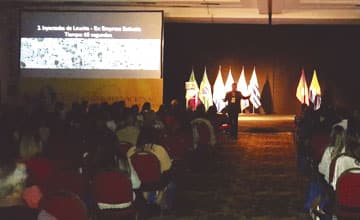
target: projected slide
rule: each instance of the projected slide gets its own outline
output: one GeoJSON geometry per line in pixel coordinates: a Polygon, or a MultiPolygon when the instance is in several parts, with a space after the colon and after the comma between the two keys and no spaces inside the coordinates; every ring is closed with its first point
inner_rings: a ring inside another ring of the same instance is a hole
{"type": "Polygon", "coordinates": [[[21,18],[20,65],[21,74],[26,77],[97,78],[161,78],[162,52],[162,12],[46,12],[24,11],[21,18]]]}

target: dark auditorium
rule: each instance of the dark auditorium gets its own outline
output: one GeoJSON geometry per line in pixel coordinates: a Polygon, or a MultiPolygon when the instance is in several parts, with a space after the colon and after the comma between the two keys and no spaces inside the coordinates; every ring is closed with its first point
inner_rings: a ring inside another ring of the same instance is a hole
{"type": "Polygon", "coordinates": [[[0,0],[0,220],[360,220],[360,100],[358,96],[360,65],[360,0],[0,0]]]}

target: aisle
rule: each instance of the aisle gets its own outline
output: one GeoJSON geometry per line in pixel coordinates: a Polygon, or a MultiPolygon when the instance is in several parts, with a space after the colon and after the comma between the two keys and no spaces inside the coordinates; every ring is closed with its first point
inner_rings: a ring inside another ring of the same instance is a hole
{"type": "Polygon", "coordinates": [[[296,170],[296,163],[295,150],[292,131],[273,131],[257,129],[253,130],[240,129],[239,140],[231,140],[226,137],[221,140],[211,160],[200,162],[205,166],[198,170],[188,170],[178,177],[178,196],[175,215],[165,216],[161,219],[210,219],[225,220],[229,219],[286,220],[308,220],[308,216],[302,212],[302,206],[306,189],[306,178],[298,174],[296,170]]]}

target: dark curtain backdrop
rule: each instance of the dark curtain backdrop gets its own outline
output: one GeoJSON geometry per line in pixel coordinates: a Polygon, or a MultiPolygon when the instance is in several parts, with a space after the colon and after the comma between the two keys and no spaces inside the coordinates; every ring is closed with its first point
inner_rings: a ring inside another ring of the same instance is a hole
{"type": "Polygon", "coordinates": [[[304,68],[309,85],[315,68],[323,92],[331,93],[332,101],[339,108],[350,108],[359,107],[360,101],[357,97],[360,71],[360,26],[305,26],[301,25],[285,26],[253,25],[223,24],[192,24],[166,23],[164,29],[164,66],[163,70],[164,86],[164,102],[168,102],[172,99],[177,97],[183,104],[185,91],[184,84],[188,79],[193,67],[199,86],[206,66],[209,80],[212,86],[218,73],[219,64],[222,66],[222,75],[225,83],[230,66],[236,82],[239,77],[242,66],[244,66],[247,83],[249,81],[255,64],[263,105],[259,112],[266,113],[293,114],[299,112],[300,104],[295,97],[295,92],[302,68],[304,68]]]}

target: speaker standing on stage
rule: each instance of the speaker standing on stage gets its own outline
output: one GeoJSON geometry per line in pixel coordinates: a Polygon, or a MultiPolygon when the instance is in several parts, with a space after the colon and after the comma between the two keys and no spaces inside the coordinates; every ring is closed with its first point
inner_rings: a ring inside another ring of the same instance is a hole
{"type": "Polygon", "coordinates": [[[232,91],[226,93],[226,96],[224,100],[228,102],[227,108],[227,112],[229,117],[230,123],[230,134],[233,138],[237,138],[238,128],[238,115],[240,112],[240,103],[241,99],[248,99],[251,97],[249,96],[245,96],[239,91],[237,91],[237,83],[233,83],[232,86],[232,91]]]}

